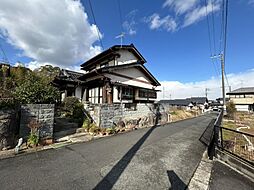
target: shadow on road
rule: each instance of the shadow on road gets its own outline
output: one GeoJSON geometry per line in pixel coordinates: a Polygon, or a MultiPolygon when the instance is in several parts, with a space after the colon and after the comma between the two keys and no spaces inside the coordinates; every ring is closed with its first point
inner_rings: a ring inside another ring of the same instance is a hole
{"type": "Polygon", "coordinates": [[[128,165],[129,164],[136,153],[146,140],[157,126],[159,120],[161,115],[158,108],[157,110],[156,108],[156,113],[154,113],[156,117],[155,120],[155,125],[148,130],[137,142],[137,143],[133,145],[131,149],[118,161],[116,165],[113,166],[113,167],[105,177],[98,183],[94,189],[99,190],[105,190],[112,189],[112,188],[117,181],[128,165]]]}
{"type": "Polygon", "coordinates": [[[188,187],[187,186],[178,176],[173,170],[169,170],[171,171],[167,171],[167,173],[169,180],[171,184],[171,188],[170,186],[169,190],[184,190],[188,187]]]}

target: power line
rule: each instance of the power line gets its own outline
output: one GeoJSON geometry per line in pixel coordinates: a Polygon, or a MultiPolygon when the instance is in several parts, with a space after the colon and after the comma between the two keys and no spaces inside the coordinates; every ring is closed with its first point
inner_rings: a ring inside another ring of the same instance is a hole
{"type": "MultiPolygon", "coordinates": [[[[213,56],[214,54],[213,49],[212,51],[211,33],[210,24],[208,12],[207,7],[208,5],[207,0],[204,0],[204,4],[206,12],[206,18],[208,33],[209,48],[210,50],[210,56],[213,56]]],[[[215,70],[215,72],[219,78],[219,72],[217,66],[212,58],[212,63],[215,70]]],[[[214,41],[214,49],[215,47],[215,39],[214,41]]]]}
{"type": "Polygon", "coordinates": [[[206,8],[206,17],[207,23],[208,33],[209,43],[210,53],[212,57],[212,55],[211,40],[210,27],[208,14],[207,7],[207,2],[208,1],[204,0],[204,4],[206,8]]]}
{"type": "Polygon", "coordinates": [[[3,60],[4,62],[9,63],[9,61],[4,50],[1,45],[0,43],[0,49],[3,55],[3,60]]]}
{"type": "MultiPolygon", "coordinates": [[[[215,26],[214,11],[214,1],[212,0],[210,2],[212,9],[211,15],[212,25],[212,31],[213,41],[214,51],[214,55],[218,54],[217,53],[216,42],[216,31],[215,26]]],[[[219,65],[218,59],[215,59],[216,68],[217,70],[217,66],[219,65]]],[[[218,69],[219,71],[218,70],[218,74],[219,76],[220,69],[218,69]]],[[[207,6],[206,9],[207,11],[207,6]]],[[[208,7],[208,4],[207,5],[208,7]]]]}
{"type": "MultiPolygon", "coordinates": [[[[224,44],[223,50],[224,62],[225,65],[226,55],[227,39],[227,33],[228,17],[228,0],[225,0],[226,2],[223,1],[224,6],[225,4],[225,8],[224,23],[225,23],[224,26],[224,33],[223,38],[224,36],[224,43],[223,41],[224,44]]],[[[225,70],[225,75],[226,81],[228,86],[230,86],[228,80],[227,75],[225,70]]]]}
{"type": "Polygon", "coordinates": [[[104,49],[104,48],[100,34],[97,23],[95,17],[92,5],[91,0],[87,0],[89,1],[89,4],[91,11],[94,22],[94,23],[96,26],[96,27],[98,38],[100,42],[102,49],[104,49]]]}
{"type": "Polygon", "coordinates": [[[213,38],[214,52],[216,55],[216,41],[215,43],[216,39],[215,29],[214,16],[214,9],[213,0],[211,0],[210,3],[211,3],[212,11],[211,18],[212,16],[212,30],[213,38]]]}
{"type": "Polygon", "coordinates": [[[222,53],[222,48],[224,36],[224,28],[225,14],[224,12],[225,8],[224,10],[225,5],[224,0],[222,2],[222,7],[221,11],[222,9],[221,14],[221,26],[220,39],[219,52],[222,53]]]}
{"type": "Polygon", "coordinates": [[[123,20],[121,7],[120,0],[116,0],[117,2],[118,8],[120,19],[120,25],[122,32],[124,31],[123,24],[123,20]]]}
{"type": "Polygon", "coordinates": [[[227,32],[228,18],[228,0],[224,0],[226,1],[225,8],[225,19],[224,34],[224,50],[223,48],[224,53],[223,51],[224,56],[224,60],[225,62],[226,50],[227,45],[226,47],[227,39],[227,32]]]}

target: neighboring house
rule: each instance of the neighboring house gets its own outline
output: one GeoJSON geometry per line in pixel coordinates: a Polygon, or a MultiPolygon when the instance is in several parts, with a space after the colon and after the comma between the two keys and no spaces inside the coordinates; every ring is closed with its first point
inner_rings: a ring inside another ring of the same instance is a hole
{"type": "Polygon", "coordinates": [[[147,62],[133,44],[130,45],[116,45],[106,50],[87,61],[81,65],[81,69],[85,71],[85,74],[64,70],[62,75],[55,79],[54,84],[57,84],[60,89],[65,91],[63,98],[67,96],[76,96],[84,102],[87,102],[95,104],[130,103],[143,103],[154,102],[157,97],[156,87],[161,84],[156,79],[147,69],[144,65],[147,62]]]}
{"type": "Polygon", "coordinates": [[[229,94],[230,101],[232,101],[234,103],[237,110],[238,111],[254,111],[254,87],[248,87],[246,88],[240,88],[233,91],[227,93],[228,96],[229,94]]]}
{"type": "Polygon", "coordinates": [[[223,106],[224,105],[217,101],[210,101],[209,104],[210,107],[213,108],[222,108],[223,106]]]}
{"type": "MultiPolygon", "coordinates": [[[[220,103],[222,106],[223,104],[223,98],[217,98],[216,101],[220,103]]],[[[229,100],[229,98],[225,98],[225,102],[226,104],[229,100]]]]}
{"type": "Polygon", "coordinates": [[[189,110],[193,108],[194,105],[193,104],[189,99],[176,99],[172,100],[160,100],[159,103],[163,105],[165,107],[172,107],[181,108],[189,110]]]}
{"type": "Polygon", "coordinates": [[[205,97],[193,97],[184,99],[164,100],[161,100],[158,102],[166,107],[172,107],[183,108],[189,110],[190,110],[195,107],[200,109],[203,110],[208,108],[208,99],[205,97]]]}
{"type": "Polygon", "coordinates": [[[192,98],[187,98],[187,100],[190,100],[193,104],[193,105],[198,107],[202,109],[203,111],[203,109],[207,109],[209,107],[208,100],[206,97],[190,97],[192,98]]]}

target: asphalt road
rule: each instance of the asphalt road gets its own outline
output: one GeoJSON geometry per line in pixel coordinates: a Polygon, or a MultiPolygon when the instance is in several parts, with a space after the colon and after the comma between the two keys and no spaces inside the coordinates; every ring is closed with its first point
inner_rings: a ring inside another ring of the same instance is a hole
{"type": "Polygon", "coordinates": [[[194,172],[202,157],[205,147],[199,140],[199,138],[211,120],[216,117],[215,113],[195,118],[158,127],[142,129],[123,134],[99,139],[84,143],[75,144],[60,148],[19,156],[12,158],[0,160],[0,190],[25,189],[56,189],[60,190],[67,189],[145,189],[184,189],[189,182],[194,172]]]}

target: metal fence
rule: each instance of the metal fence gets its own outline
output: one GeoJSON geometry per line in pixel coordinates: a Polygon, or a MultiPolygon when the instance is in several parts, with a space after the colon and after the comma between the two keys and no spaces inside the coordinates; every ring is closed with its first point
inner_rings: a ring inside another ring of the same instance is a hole
{"type": "MultiPolygon", "coordinates": [[[[223,115],[223,111],[221,111],[218,116],[215,122],[214,123],[213,131],[208,134],[211,134],[211,138],[208,147],[208,154],[211,160],[215,155],[215,147],[232,154],[245,161],[253,165],[254,165],[254,135],[236,130],[228,128],[223,127],[222,124],[223,115]]],[[[203,134],[204,137],[202,137],[204,140],[205,134],[203,134]]]]}
{"type": "Polygon", "coordinates": [[[220,148],[235,155],[235,156],[239,157],[252,164],[254,164],[254,135],[246,133],[231,129],[222,127],[220,127],[220,139],[219,148],[220,148]]]}

